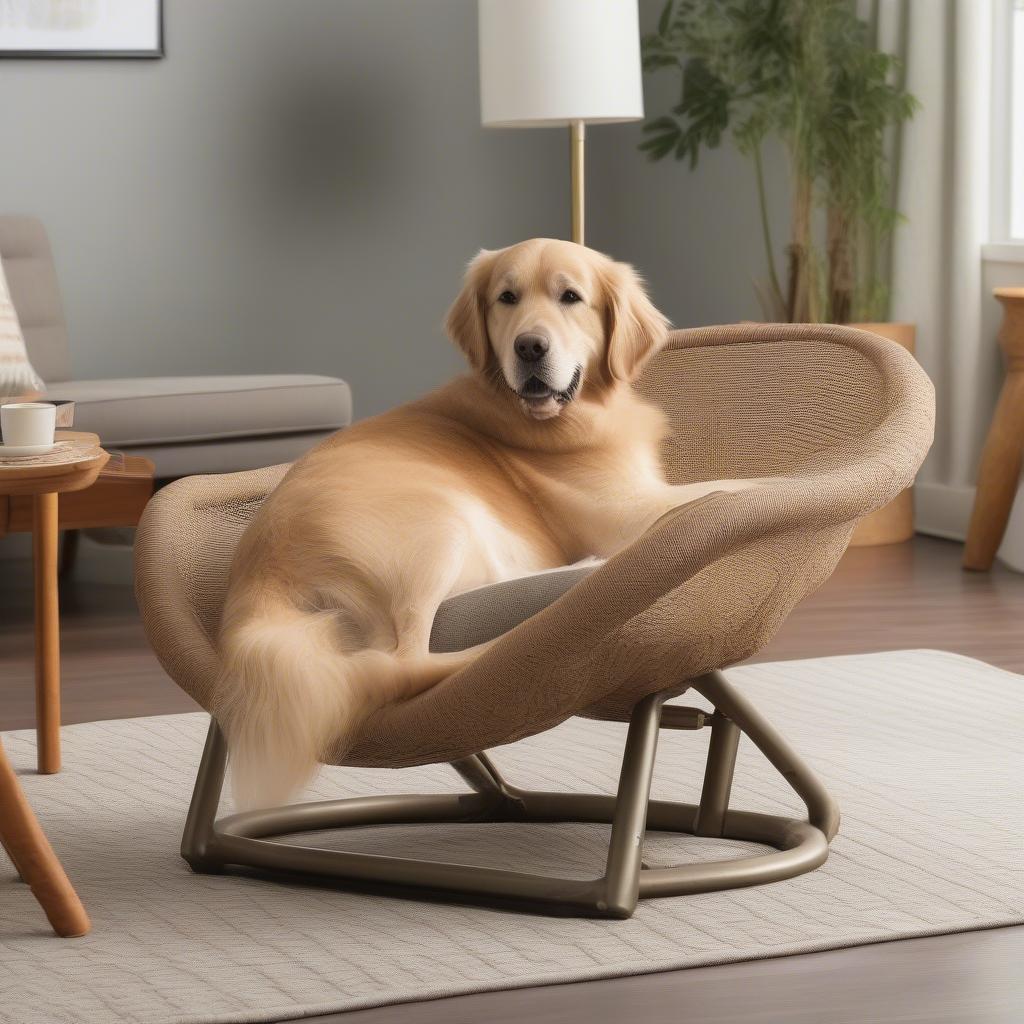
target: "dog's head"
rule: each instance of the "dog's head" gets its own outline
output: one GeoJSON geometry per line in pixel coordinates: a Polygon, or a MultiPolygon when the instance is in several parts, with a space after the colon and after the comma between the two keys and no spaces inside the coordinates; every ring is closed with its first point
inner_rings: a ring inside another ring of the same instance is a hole
{"type": "Polygon", "coordinates": [[[464,351],[474,371],[492,374],[518,396],[523,411],[538,421],[555,417],[588,385],[593,393],[633,379],[645,361],[666,342],[668,320],[652,305],[634,269],[580,245],[560,240],[534,239],[497,251],[482,251],[468,266],[463,289],[449,312],[446,323],[449,336],[464,351]]]}

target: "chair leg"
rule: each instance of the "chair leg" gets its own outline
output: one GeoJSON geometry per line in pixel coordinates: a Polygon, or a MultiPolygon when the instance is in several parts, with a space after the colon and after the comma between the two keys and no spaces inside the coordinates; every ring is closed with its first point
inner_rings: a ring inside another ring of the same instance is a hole
{"type": "Polygon", "coordinates": [[[666,697],[655,693],[641,701],[634,710],[628,729],[615,804],[605,875],[606,895],[598,904],[598,911],[617,917],[629,917],[635,909],[639,898],[639,883],[649,798],[658,742],[661,708],[666,697]]]}
{"type": "Polygon", "coordinates": [[[712,672],[693,681],[690,685],[714,704],[716,711],[726,716],[748,736],[804,802],[808,812],[809,823],[821,831],[829,841],[837,834],[840,822],[839,808],[818,777],[769,722],[754,707],[751,702],[732,687],[721,672],[712,672]]]}
{"type": "Polygon", "coordinates": [[[43,909],[54,931],[61,937],[77,937],[87,934],[91,927],[89,918],[79,898],[41,828],[0,745],[0,843],[7,852],[20,876],[30,887],[33,894],[43,909]]]}
{"type": "Polygon", "coordinates": [[[194,872],[215,874],[223,872],[223,865],[216,859],[210,856],[208,848],[214,835],[214,825],[222,793],[227,761],[227,745],[216,719],[212,716],[185,825],[181,846],[181,854],[194,872]]]}
{"type": "Polygon", "coordinates": [[[512,786],[508,784],[486,753],[482,752],[452,763],[452,766],[473,791],[489,799],[483,815],[484,820],[516,820],[524,817],[524,805],[519,792],[512,786]]]}
{"type": "Polygon", "coordinates": [[[707,758],[703,788],[695,826],[695,834],[704,837],[722,837],[735,767],[735,761],[741,732],[738,726],[718,710],[711,722],[712,731],[707,758]]]}

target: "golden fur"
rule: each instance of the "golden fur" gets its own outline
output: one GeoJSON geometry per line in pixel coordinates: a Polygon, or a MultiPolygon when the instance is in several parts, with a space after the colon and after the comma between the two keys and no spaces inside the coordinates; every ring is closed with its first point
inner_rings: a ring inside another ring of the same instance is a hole
{"type": "Polygon", "coordinates": [[[224,673],[217,687],[216,712],[228,736],[237,796],[244,805],[279,803],[308,779],[329,750],[336,750],[377,707],[411,697],[467,664],[478,651],[439,656],[427,652],[431,627],[438,604],[454,593],[595,555],[608,557],[629,544],[667,510],[715,490],[740,488],[749,480],[673,486],[664,481],[657,450],[667,426],[661,413],[635,395],[629,383],[667,337],[667,322],[651,303],[631,268],[571,242],[537,239],[474,258],[445,325],[474,370],[425,397],[338,433],[299,460],[262,506],[243,538],[234,561],[220,639],[224,673]],[[539,363],[524,363],[516,340],[540,338],[549,346],[539,363]]]}

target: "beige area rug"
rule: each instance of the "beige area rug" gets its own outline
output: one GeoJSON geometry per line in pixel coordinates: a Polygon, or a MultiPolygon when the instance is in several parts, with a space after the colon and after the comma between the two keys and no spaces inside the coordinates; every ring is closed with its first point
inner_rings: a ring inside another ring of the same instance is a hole
{"type": "MultiPolygon", "coordinates": [[[[65,729],[65,772],[58,777],[36,777],[33,733],[10,733],[4,740],[33,803],[93,917],[95,932],[83,940],[56,940],[8,863],[0,859],[0,1019],[16,1023],[262,1021],[460,993],[612,976],[765,957],[1024,921],[1024,678],[948,653],[916,651],[754,666],[729,673],[816,767],[841,802],[844,825],[825,867],[800,878],[759,888],[643,902],[632,920],[621,922],[563,919],[350,893],[317,886],[292,886],[244,877],[192,875],[177,854],[180,831],[206,727],[202,714],[81,725],[65,729]]],[[[350,846],[537,870],[598,871],[606,832],[597,826],[465,826],[393,829],[347,837],[350,846]]],[[[513,781],[537,787],[613,790],[624,727],[574,720],[549,733],[497,751],[494,759],[513,781]]],[[[316,797],[460,788],[454,772],[444,766],[395,772],[332,769],[315,786],[316,797]]],[[[706,732],[662,734],[654,793],[665,798],[696,799],[706,732]]],[[[741,747],[733,805],[773,813],[798,806],[748,742],[741,747]]],[[[724,855],[719,842],[651,835],[646,851],[651,864],[724,855]]]]}

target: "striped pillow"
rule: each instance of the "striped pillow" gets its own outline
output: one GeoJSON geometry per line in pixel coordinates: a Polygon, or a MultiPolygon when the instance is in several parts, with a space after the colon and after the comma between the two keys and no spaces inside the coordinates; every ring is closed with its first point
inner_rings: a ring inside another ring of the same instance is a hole
{"type": "Polygon", "coordinates": [[[30,363],[24,339],[15,309],[12,301],[1,261],[0,262],[0,398],[43,391],[44,384],[30,363]]]}

